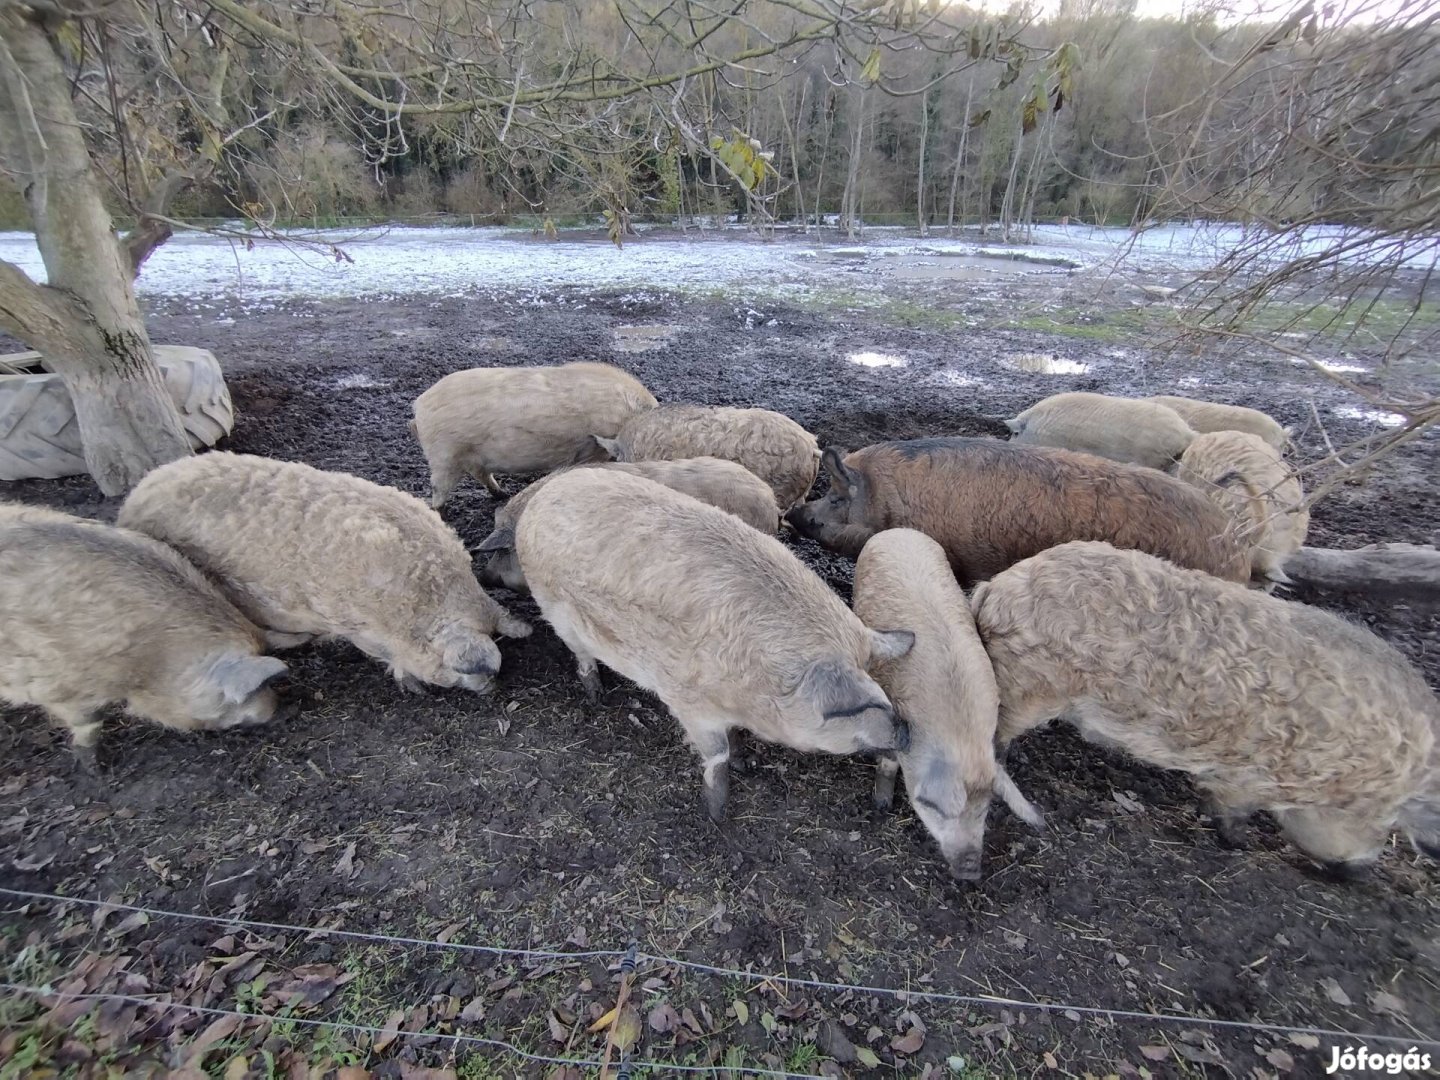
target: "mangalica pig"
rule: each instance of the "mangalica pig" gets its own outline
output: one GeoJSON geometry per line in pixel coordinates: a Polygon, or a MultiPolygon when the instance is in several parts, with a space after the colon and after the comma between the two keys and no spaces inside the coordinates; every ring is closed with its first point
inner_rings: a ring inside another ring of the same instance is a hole
{"type": "Polygon", "coordinates": [[[787,416],[764,409],[682,405],[667,405],[628,418],[614,438],[597,437],[596,442],[617,461],[670,460],[702,456],[725,459],[744,466],[771,486],[781,510],[788,510],[807,494],[817,475],[819,450],[815,437],[787,416]]]}
{"type": "Polygon", "coordinates": [[[902,770],[912,808],[939,845],[954,877],[965,882],[980,879],[986,818],[994,792],[1026,823],[1038,828],[1043,820],[995,760],[994,740],[998,711],[998,693],[991,665],[978,636],[968,604],[938,543],[923,534],[907,528],[878,532],[862,549],[854,573],[853,608],[862,621],[873,629],[904,628],[915,634],[915,646],[901,657],[876,664],[870,670],[911,732],[909,748],[880,759],[875,788],[875,804],[885,810],[892,804],[896,769],[902,770]]]}
{"type": "Polygon", "coordinates": [[[0,701],[37,705],[69,730],[78,760],[93,770],[103,707],[122,703],[129,714],[178,730],[215,730],[269,721],[278,705],[269,681],[287,669],[283,661],[263,655],[264,635],[193,566],[168,546],[138,533],[40,508],[2,505],[0,513],[0,633],[0,701]]]}
{"type": "Polygon", "coordinates": [[[1094,393],[1068,392],[1046,398],[1006,422],[1017,444],[1058,448],[1087,453],[1117,461],[1163,469],[1171,466],[1196,435],[1175,411],[1150,401],[1112,397],[1094,393]]]}
{"type": "Polygon", "coordinates": [[[501,491],[493,473],[534,474],[602,457],[590,436],[614,436],[629,416],[656,407],[655,398],[636,378],[615,367],[603,363],[577,362],[553,367],[481,368],[452,372],[415,399],[411,430],[421,445],[431,471],[431,506],[440,508],[463,475],[470,474],[496,495],[501,491]]]}
{"type": "MultiPolygon", "coordinates": [[[[586,464],[575,469],[618,471],[646,478],[731,513],[752,527],[773,536],[779,527],[780,515],[772,489],[747,469],[735,463],[711,457],[699,457],[668,461],[612,462],[586,464]]],[[[528,486],[514,496],[495,513],[493,532],[474,550],[493,553],[479,577],[484,586],[505,587],[518,592],[529,592],[514,549],[515,526],[528,501],[550,480],[571,470],[560,470],[528,486]]]]}
{"type": "Polygon", "coordinates": [[[885,694],[865,670],[874,663],[904,654],[914,639],[906,631],[869,631],[826,585],[778,540],[749,527],[734,516],[642,477],[619,472],[577,470],[555,478],[534,495],[518,522],[515,539],[521,567],[544,616],[575,656],[587,696],[599,695],[598,660],[658,696],[677,719],[702,763],[706,808],[713,821],[723,818],[728,792],[729,732],[736,727],[799,750],[841,754],[902,749],[908,736],[885,694]]]}
{"type": "Polygon", "coordinates": [[[1287,559],[1302,547],[1310,521],[1301,484],[1296,471],[1286,464],[1279,452],[1257,435],[1238,431],[1221,431],[1198,436],[1181,457],[1175,476],[1201,490],[1232,517],[1237,526],[1237,538],[1251,549],[1252,572],[1278,584],[1290,581],[1282,569],[1287,559]]]}
{"type": "Polygon", "coordinates": [[[402,685],[461,686],[480,693],[489,689],[502,660],[491,635],[525,636],[531,628],[506,612],[480,588],[464,545],[437,513],[409,494],[346,474],[253,456],[214,452],[164,465],[145,476],[121,508],[119,522],[171,544],[217,581],[241,610],[267,631],[276,645],[295,644],[315,636],[341,637],[387,665],[402,685]]]}
{"type": "Polygon", "coordinates": [[[1265,413],[1251,408],[1210,402],[1180,396],[1160,395],[1144,399],[1173,409],[1193,431],[1202,434],[1223,431],[1239,431],[1257,435],[1274,448],[1283,449],[1289,441],[1291,432],[1265,413]]]}
{"type": "Polygon", "coordinates": [[[831,480],[829,494],[794,511],[787,517],[798,531],[843,554],[855,556],[871,535],[888,528],[914,528],[936,539],[944,549],[958,578],[966,587],[1050,546],[1077,539],[1104,540],[1121,547],[1143,550],[1233,581],[1249,580],[1249,552],[1231,535],[1235,530],[1227,515],[1191,486],[1151,469],[1124,465],[1069,451],[1017,445],[992,439],[938,438],[877,444],[842,457],[834,447],[826,450],[823,461],[831,480]]]}
{"type": "Polygon", "coordinates": [[[971,600],[977,626],[992,661],[1000,694],[999,745],[1054,717],[1064,717],[1090,741],[1122,749],[1147,764],[1186,772],[1209,796],[1223,839],[1238,844],[1243,823],[1258,809],[1268,810],[1295,846],[1327,868],[1347,873],[1374,859],[1397,825],[1431,857],[1440,857],[1440,704],[1420,674],[1394,649],[1363,627],[1307,605],[1282,600],[1134,551],[1121,551],[1103,543],[1069,543],[1022,561],[977,589],[971,600]]]}

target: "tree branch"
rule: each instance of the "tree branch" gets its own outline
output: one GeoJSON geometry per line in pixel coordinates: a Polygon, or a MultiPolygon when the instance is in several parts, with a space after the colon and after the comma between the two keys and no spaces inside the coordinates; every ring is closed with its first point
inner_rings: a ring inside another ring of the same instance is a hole
{"type": "Polygon", "coordinates": [[[76,317],[71,301],[62,292],[35,282],[17,266],[0,259],[0,328],[41,352],[53,351],[57,345],[71,339],[70,326],[76,317]]]}
{"type": "Polygon", "coordinates": [[[193,176],[180,172],[170,172],[149,191],[140,208],[140,216],[136,226],[122,239],[123,247],[130,266],[132,277],[137,274],[150,255],[173,235],[173,228],[165,217],[175,196],[192,182],[193,176]]]}

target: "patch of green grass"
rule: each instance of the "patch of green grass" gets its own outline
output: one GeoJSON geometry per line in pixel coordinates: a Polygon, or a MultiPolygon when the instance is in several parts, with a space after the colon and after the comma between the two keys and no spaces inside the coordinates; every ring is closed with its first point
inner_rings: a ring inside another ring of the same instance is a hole
{"type": "Polygon", "coordinates": [[[1173,314],[1162,309],[1146,308],[1129,308],[1106,312],[1085,311],[1071,307],[1057,311],[1029,315],[1005,321],[1002,325],[1007,327],[1088,340],[1119,342],[1153,330],[1162,323],[1173,318],[1173,314]]]}
{"type": "Polygon", "coordinates": [[[1440,303],[1426,302],[1418,303],[1394,299],[1355,299],[1337,303],[1275,302],[1257,309],[1241,324],[1248,330],[1296,333],[1332,340],[1343,340],[1355,335],[1372,336],[1383,341],[1404,334],[1421,334],[1440,328],[1440,303]]]}

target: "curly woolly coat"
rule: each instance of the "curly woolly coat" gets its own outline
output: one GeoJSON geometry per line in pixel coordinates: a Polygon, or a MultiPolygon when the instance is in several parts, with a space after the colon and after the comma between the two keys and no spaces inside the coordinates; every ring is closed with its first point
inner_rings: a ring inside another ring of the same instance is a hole
{"type": "Polygon", "coordinates": [[[1258,435],[1237,431],[1221,431],[1198,436],[1184,452],[1176,470],[1176,477],[1200,489],[1235,520],[1240,541],[1251,549],[1253,571],[1280,583],[1288,580],[1283,569],[1285,561],[1303,546],[1310,518],[1299,477],[1272,446],[1258,435]]]}
{"type": "Polygon", "coordinates": [[[468,473],[498,495],[494,472],[533,474],[592,459],[599,454],[591,435],[613,436],[631,414],[656,407],[656,399],[635,377],[606,363],[578,362],[552,367],[480,368],[458,371],[445,376],[416,399],[410,429],[419,441],[431,470],[432,506],[441,507],[457,483],[468,473]]]}
{"type": "Polygon", "coordinates": [[[1094,393],[1070,392],[1047,397],[1006,422],[1017,444],[1058,448],[1091,454],[1116,461],[1163,469],[1171,466],[1197,435],[1175,411],[1152,401],[1113,397],[1094,393]]]}
{"type": "Polygon", "coordinates": [[[618,461],[668,460],[708,456],[739,463],[771,486],[780,509],[787,510],[806,495],[818,474],[819,450],[816,437],[785,415],[762,409],[681,405],[666,405],[628,418],[615,438],[596,440],[618,461]]]}
{"type": "Polygon", "coordinates": [[[342,637],[389,665],[398,679],[484,690],[499,667],[500,655],[490,635],[525,636],[530,627],[507,613],[478,585],[464,544],[438,514],[412,495],[353,476],[255,456],[213,452],[162,466],[146,476],[120,508],[119,522],[173,545],[214,578],[242,611],[270,633],[275,644],[294,644],[316,635],[342,637]]]}
{"type": "Polygon", "coordinates": [[[283,662],[263,655],[264,635],[180,554],[149,536],[42,508],[0,505],[0,560],[7,568],[0,576],[0,700],[40,706],[70,730],[77,749],[94,747],[100,732],[99,710],[111,703],[124,703],[131,714],[185,731],[268,721],[277,703],[264,682],[285,670],[283,662]]]}
{"type": "Polygon", "coordinates": [[[1258,809],[1269,809],[1295,844],[1323,863],[1354,863],[1374,858],[1397,822],[1427,851],[1440,842],[1440,762],[1435,751],[1440,705],[1422,677],[1398,652],[1375,635],[1330,613],[1272,597],[1136,552],[1100,543],[1067,543],[1026,560],[977,588],[972,599],[976,622],[992,661],[1000,694],[998,740],[1002,746],[1027,729],[1062,714],[1091,740],[1119,747],[1149,764],[1185,771],[1209,794],[1228,828],[1258,809]]]}

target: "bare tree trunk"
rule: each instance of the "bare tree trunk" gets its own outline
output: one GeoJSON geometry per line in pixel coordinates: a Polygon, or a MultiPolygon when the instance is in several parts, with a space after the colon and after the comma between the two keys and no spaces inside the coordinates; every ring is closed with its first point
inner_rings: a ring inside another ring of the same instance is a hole
{"type": "MultiPolygon", "coordinates": [[[[824,173],[828,158],[828,150],[833,123],[826,122],[825,117],[826,108],[822,107],[822,122],[824,130],[821,155],[817,173],[814,202],[815,212],[815,224],[817,232],[823,228],[823,195],[824,173]]],[[[833,102],[835,96],[831,92],[826,99],[833,102]]]]}
{"type": "Polygon", "coordinates": [[[191,454],[189,441],[157,367],[133,291],[132,274],[147,252],[122,250],[98,190],[62,63],[40,16],[13,7],[0,13],[0,148],[25,197],[49,281],[39,286],[12,264],[0,262],[0,325],[43,353],[63,379],[74,403],[88,469],[105,495],[121,495],[153,467],[191,454]]]}
{"type": "Polygon", "coordinates": [[[863,143],[865,90],[855,85],[852,94],[855,103],[845,189],[842,195],[841,212],[841,225],[848,240],[855,240],[858,213],[860,162],[863,143]]]}
{"type": "Polygon", "coordinates": [[[928,216],[926,210],[925,187],[925,159],[929,130],[928,99],[928,89],[922,92],[920,106],[921,112],[918,155],[917,180],[917,214],[919,235],[923,238],[928,235],[928,216]]]}
{"type": "Polygon", "coordinates": [[[1011,158],[1009,175],[1006,188],[1002,200],[1001,212],[1002,242],[1010,242],[1013,221],[1015,186],[1024,137],[1023,131],[1017,135],[1016,144],[1011,158]]]}
{"type": "Polygon", "coordinates": [[[1360,592],[1373,597],[1384,597],[1440,605],[1440,552],[1435,547],[1396,543],[1370,545],[1352,550],[1335,550],[1303,547],[1285,562],[1284,571],[1292,579],[1318,588],[1360,592]]]}
{"type": "MultiPolygon", "coordinates": [[[[790,149],[793,181],[795,186],[796,212],[804,232],[808,234],[809,230],[806,217],[798,159],[797,135],[799,114],[803,113],[804,93],[805,88],[802,84],[799,106],[797,110],[797,121],[795,125],[791,124],[785,109],[783,92],[776,94],[782,123],[790,149]]],[[[777,213],[779,208],[777,196],[777,213]]]]}
{"type": "MultiPolygon", "coordinates": [[[[967,93],[959,143],[952,176],[949,198],[947,221],[947,229],[953,236],[955,227],[955,218],[957,191],[962,172],[966,154],[970,124],[969,120],[973,94],[973,80],[967,87],[967,93]]],[[[961,218],[963,224],[963,206],[961,218]]]]}

